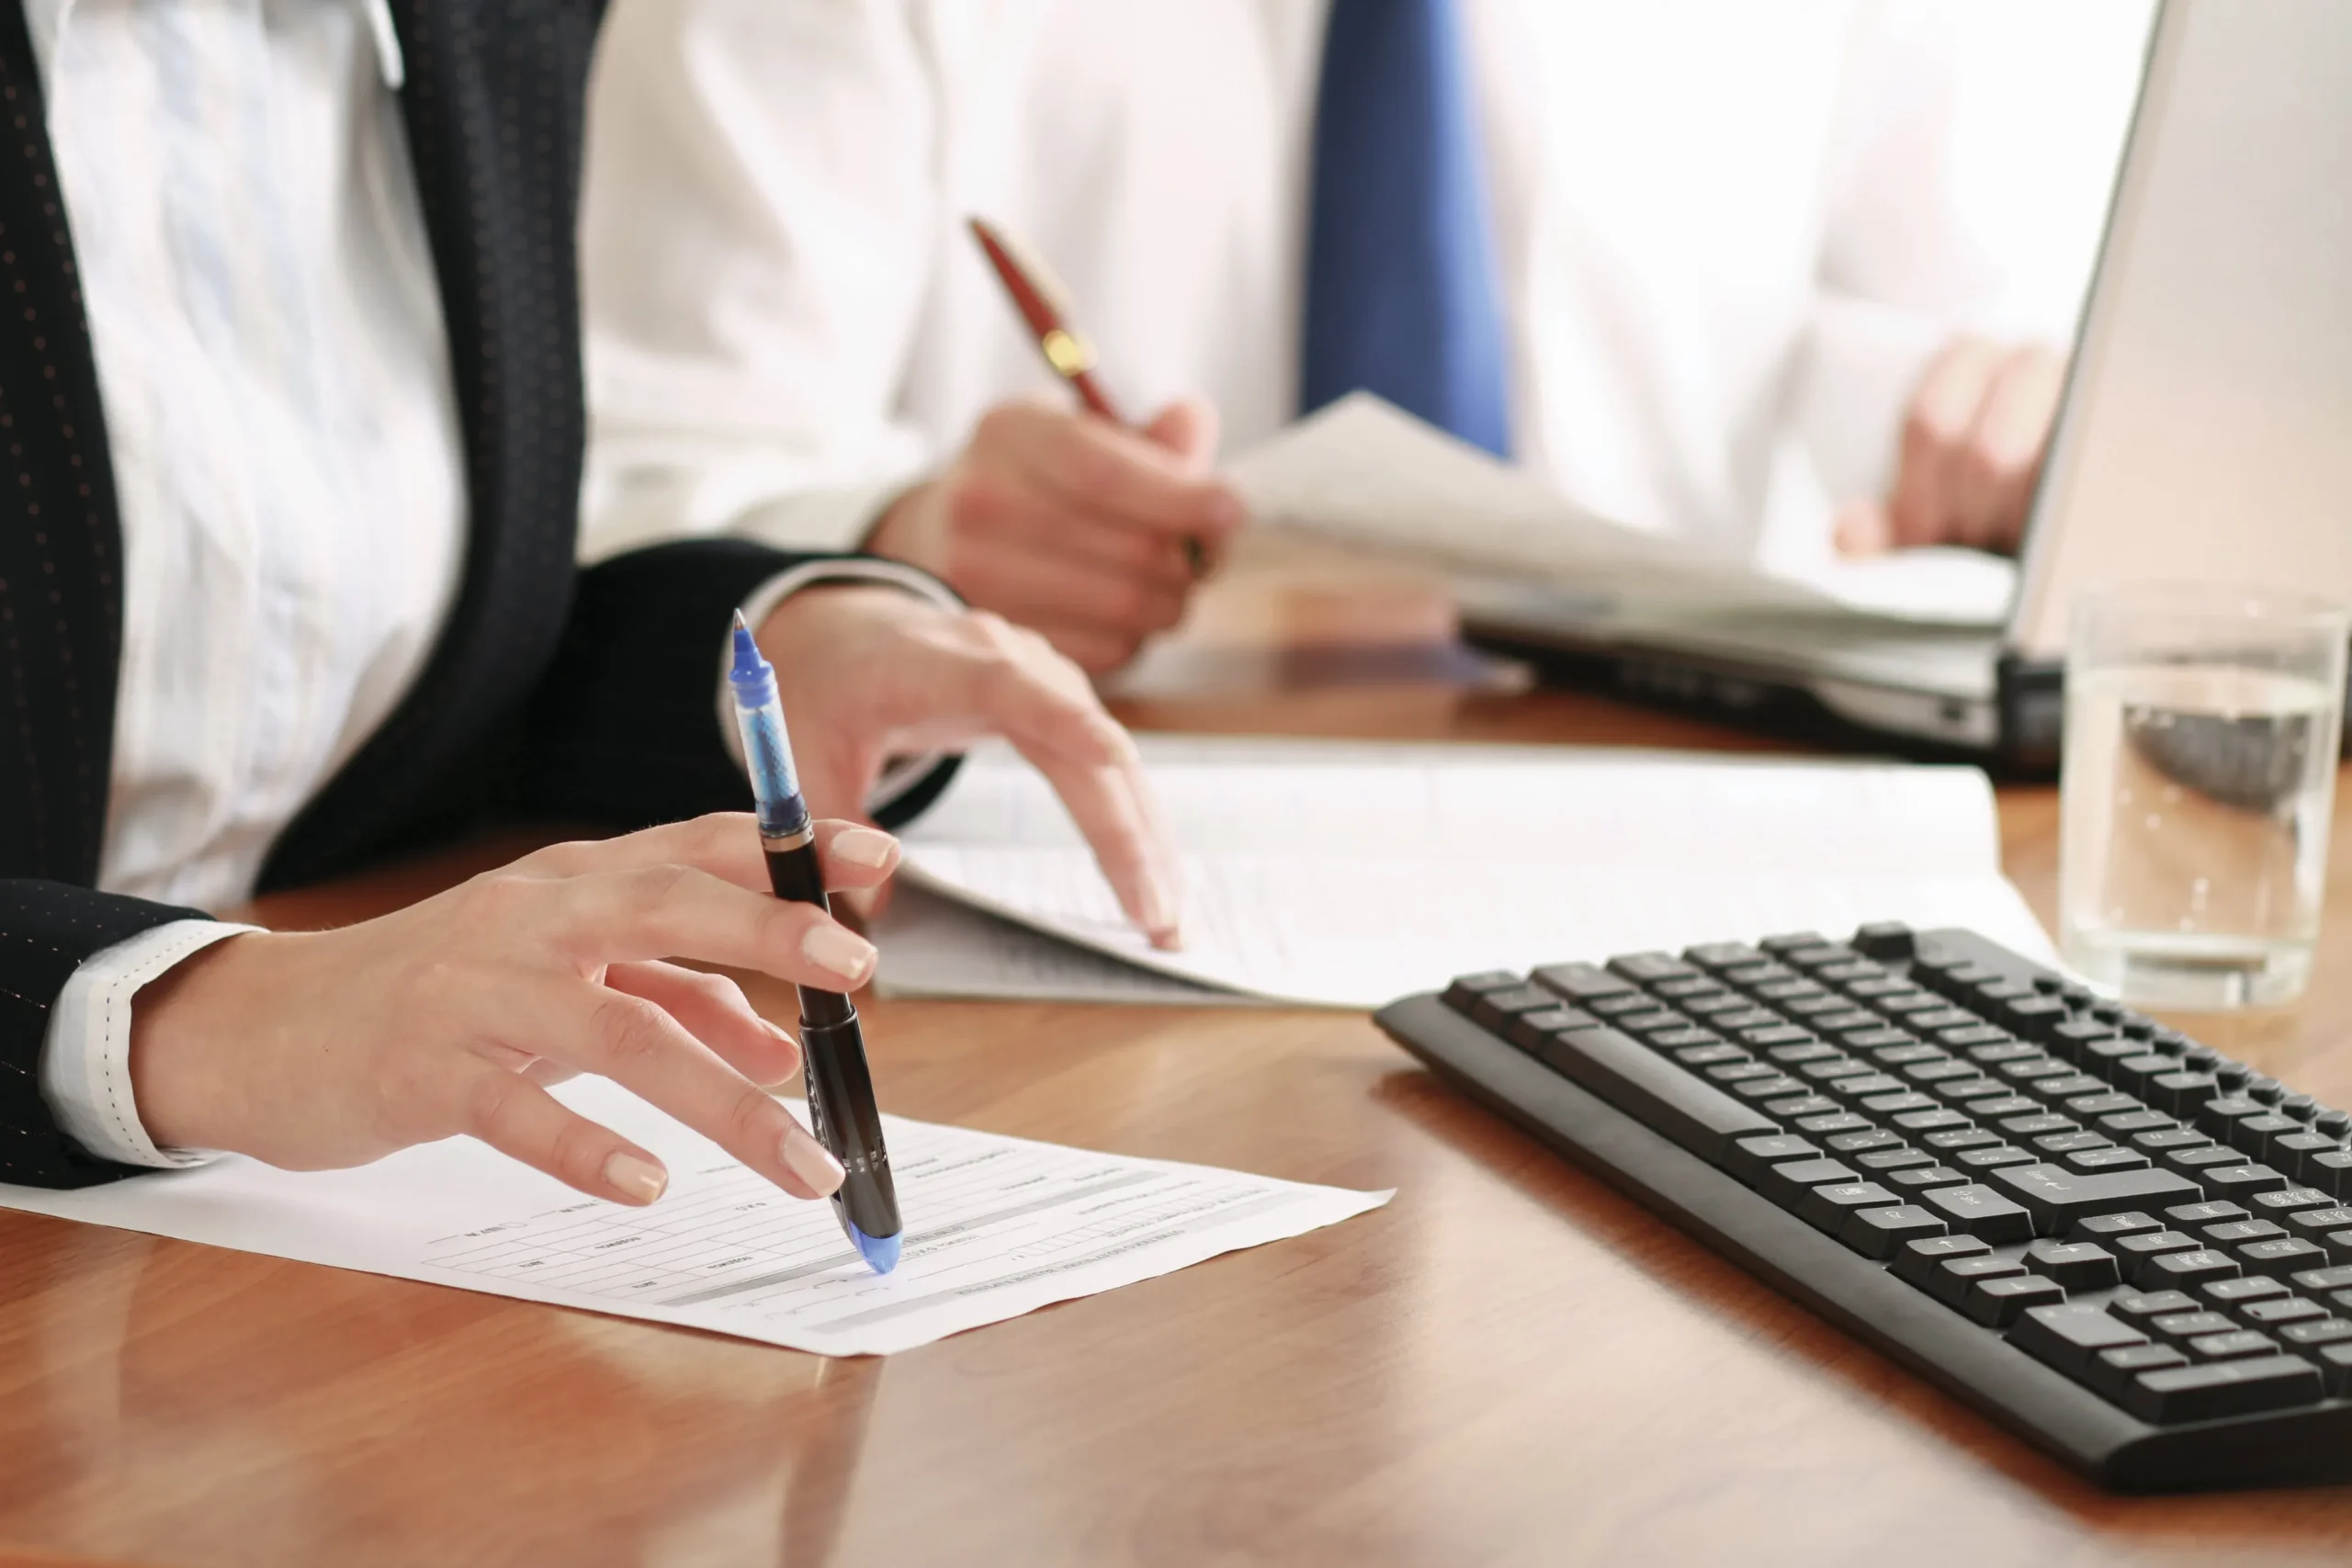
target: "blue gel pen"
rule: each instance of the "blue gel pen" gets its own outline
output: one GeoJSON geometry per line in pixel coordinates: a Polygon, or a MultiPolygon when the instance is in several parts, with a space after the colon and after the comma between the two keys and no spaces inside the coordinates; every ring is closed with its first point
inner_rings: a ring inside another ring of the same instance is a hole
{"type": "MultiPolygon", "coordinates": [[[[847,995],[804,986],[797,987],[807,1099],[813,1132],[844,1168],[845,1179],[831,1201],[849,1239],[876,1273],[891,1272],[900,1258],[901,1222],[858,1016],[847,995]]],[[[810,819],[797,780],[772,666],[762,655],[740,611],[733,626],[733,662],[728,677],[757,810],[758,828],[775,896],[830,910],[810,819]]]]}

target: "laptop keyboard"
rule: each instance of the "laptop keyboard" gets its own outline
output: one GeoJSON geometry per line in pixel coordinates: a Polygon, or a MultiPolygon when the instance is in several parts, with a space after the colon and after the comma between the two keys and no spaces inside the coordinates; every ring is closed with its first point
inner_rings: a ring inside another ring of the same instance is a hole
{"type": "Polygon", "coordinates": [[[1460,977],[1442,993],[1392,1003],[1376,1020],[1399,1043],[1569,1154],[2095,1478],[2123,1489],[2172,1489],[2352,1479],[2352,1117],[1970,933],[1881,924],[1838,942],[1809,933],[1460,977]]]}

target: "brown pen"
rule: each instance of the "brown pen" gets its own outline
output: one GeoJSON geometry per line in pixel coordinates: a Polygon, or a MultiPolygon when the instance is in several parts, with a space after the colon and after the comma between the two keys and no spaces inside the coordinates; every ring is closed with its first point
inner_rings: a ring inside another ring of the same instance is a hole
{"type": "MultiPolygon", "coordinates": [[[[1066,293],[1045,265],[989,220],[972,216],[967,224],[1050,368],[1074,388],[1090,412],[1126,429],[1136,428],[1116,411],[1092,374],[1097,360],[1092,344],[1069,324],[1066,293]]],[[[1209,565],[1207,551],[1198,537],[1186,535],[1182,542],[1188,569],[1196,579],[1205,575],[1209,565]]]]}

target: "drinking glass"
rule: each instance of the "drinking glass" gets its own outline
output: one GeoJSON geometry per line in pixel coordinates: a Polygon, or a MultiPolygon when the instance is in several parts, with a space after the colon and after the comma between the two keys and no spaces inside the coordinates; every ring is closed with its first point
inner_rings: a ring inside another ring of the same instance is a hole
{"type": "Polygon", "coordinates": [[[2280,1004],[2298,997],[2308,980],[2321,917],[2352,622],[2345,606],[2280,592],[2192,583],[2095,589],[2077,599],[2069,625],[2062,787],[2060,951],[2096,987],[2135,1005],[2198,1010],[2280,1004]]]}

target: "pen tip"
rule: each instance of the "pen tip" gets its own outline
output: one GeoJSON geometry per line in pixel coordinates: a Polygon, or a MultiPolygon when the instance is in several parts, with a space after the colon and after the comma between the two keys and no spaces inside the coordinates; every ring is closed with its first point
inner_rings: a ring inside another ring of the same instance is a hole
{"type": "Polygon", "coordinates": [[[900,1258],[903,1232],[896,1233],[887,1236],[871,1236],[859,1230],[853,1222],[845,1225],[863,1258],[877,1274],[888,1274],[897,1267],[900,1258]]]}
{"type": "Polygon", "coordinates": [[[741,609],[738,607],[733,615],[733,629],[738,633],[749,631],[748,622],[741,609]]]}

